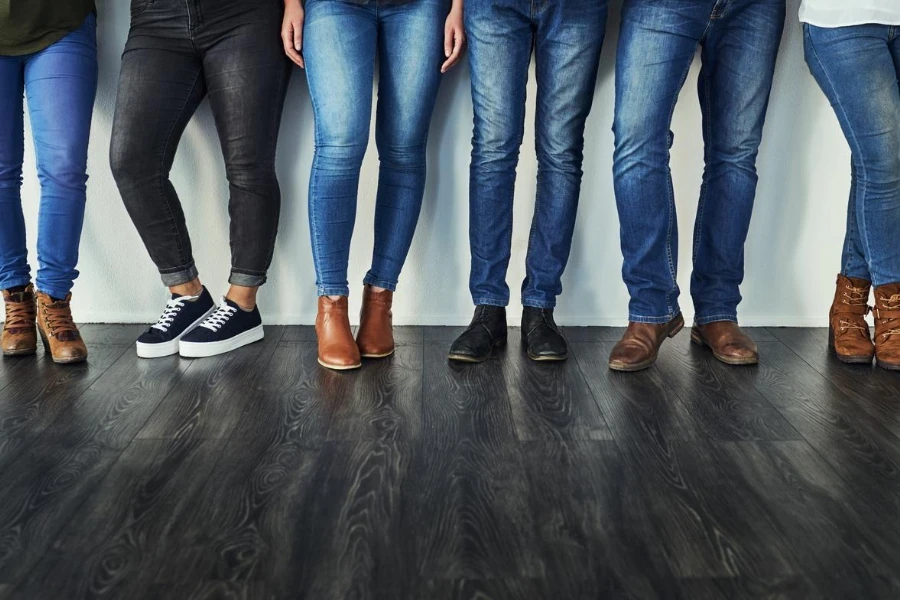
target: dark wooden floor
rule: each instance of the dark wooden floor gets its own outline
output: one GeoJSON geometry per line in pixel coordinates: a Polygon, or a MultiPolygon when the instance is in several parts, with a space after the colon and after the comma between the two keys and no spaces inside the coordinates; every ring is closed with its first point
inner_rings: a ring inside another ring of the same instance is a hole
{"type": "Polygon", "coordinates": [[[395,358],[366,364],[358,373],[338,374],[318,368],[313,333],[309,328],[268,327],[265,341],[226,356],[197,360],[136,358],[132,345],[138,327],[88,325],[83,330],[93,352],[87,365],[61,368],[42,356],[0,361],[0,599],[248,598],[454,598],[900,598],[900,374],[839,364],[825,352],[825,330],[755,329],[764,361],[759,367],[729,369],[689,343],[686,333],[665,345],[656,368],[632,375],[609,372],[605,360],[620,331],[600,328],[566,330],[574,355],[565,365],[534,364],[521,355],[517,330],[500,358],[475,367],[449,365],[444,355],[456,328],[400,328],[395,358]]]}

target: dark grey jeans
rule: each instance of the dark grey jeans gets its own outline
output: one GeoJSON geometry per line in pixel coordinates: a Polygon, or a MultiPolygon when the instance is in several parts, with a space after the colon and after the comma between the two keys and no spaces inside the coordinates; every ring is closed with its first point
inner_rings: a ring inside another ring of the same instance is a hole
{"type": "Polygon", "coordinates": [[[184,284],[198,275],[181,204],[169,177],[176,150],[184,129],[204,97],[208,96],[221,144],[230,190],[229,210],[232,263],[230,283],[245,286],[263,285],[274,249],[280,210],[280,192],[275,172],[276,144],[290,69],[279,38],[282,16],[281,0],[132,0],[131,28],[123,56],[111,145],[111,167],[126,207],[166,286],[184,284]]]}

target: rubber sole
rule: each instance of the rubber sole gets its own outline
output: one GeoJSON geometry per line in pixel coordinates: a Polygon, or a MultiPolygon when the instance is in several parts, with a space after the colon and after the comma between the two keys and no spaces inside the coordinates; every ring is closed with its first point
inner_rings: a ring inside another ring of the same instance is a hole
{"type": "Polygon", "coordinates": [[[333,365],[326,363],[320,359],[316,359],[319,365],[330,370],[339,371],[348,371],[357,369],[361,368],[362,364],[361,362],[354,365],[333,365]]]}
{"type": "Polygon", "coordinates": [[[885,362],[876,360],[876,364],[881,368],[890,371],[900,371],[900,364],[886,363],[885,362]]]}
{"type": "Polygon", "coordinates": [[[492,344],[491,351],[485,355],[481,356],[477,356],[449,353],[448,355],[448,359],[456,362],[461,362],[471,364],[477,364],[487,361],[494,353],[494,351],[507,345],[507,336],[504,336],[495,340],[492,344]]]}
{"type": "Polygon", "coordinates": [[[759,362],[759,358],[735,358],[727,357],[716,352],[708,342],[697,332],[692,327],[691,334],[691,340],[694,344],[708,348],[716,359],[725,364],[732,366],[748,366],[757,365],[759,362]]]}
{"type": "Polygon", "coordinates": [[[215,342],[180,342],[179,354],[183,357],[188,358],[203,358],[215,356],[236,350],[242,347],[261,340],[264,338],[264,333],[263,324],[228,339],[215,342]]]}
{"type": "Polygon", "coordinates": [[[34,347],[36,348],[31,348],[22,350],[8,351],[4,351],[3,354],[4,357],[12,357],[27,356],[36,354],[38,348],[34,347]]]}
{"type": "Polygon", "coordinates": [[[160,358],[178,354],[180,347],[180,339],[195,329],[209,316],[218,308],[214,306],[190,325],[177,337],[167,342],[156,344],[149,344],[140,342],[136,342],[136,351],[138,357],[147,359],[160,358]]]}
{"type": "Polygon", "coordinates": [[[360,354],[362,358],[376,359],[385,358],[389,357],[395,354],[395,349],[391,349],[389,352],[380,354],[364,353],[360,354]]]}

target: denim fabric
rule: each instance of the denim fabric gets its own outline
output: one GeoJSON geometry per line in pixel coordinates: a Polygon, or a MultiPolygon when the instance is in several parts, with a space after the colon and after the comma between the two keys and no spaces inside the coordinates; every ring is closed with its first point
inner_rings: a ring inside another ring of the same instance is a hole
{"type": "MultiPolygon", "coordinates": [[[[203,98],[208,97],[221,143],[230,190],[229,212],[232,265],[229,283],[246,286],[263,285],[272,258],[280,213],[280,193],[275,171],[276,142],[291,68],[279,38],[283,11],[278,0],[132,0],[132,23],[122,62],[111,147],[111,167],[126,207],[166,285],[173,286],[187,282],[198,276],[181,203],[168,177],[182,133],[203,98]]],[[[206,197],[195,201],[217,201],[206,197]]]]}
{"type": "Polygon", "coordinates": [[[806,59],[811,71],[833,106],[852,151],[852,179],[841,271],[846,276],[867,280],[878,286],[900,282],[900,146],[900,26],[873,25],[827,28],[804,25],[806,59]]]}
{"type": "Polygon", "coordinates": [[[378,101],[375,126],[380,168],[376,201],[374,254],[371,269],[365,277],[366,283],[395,291],[414,234],[424,194],[426,175],[426,145],[429,125],[441,79],[440,68],[443,61],[443,27],[450,8],[449,0],[420,0],[407,4],[386,6],[374,0],[363,4],[341,0],[307,0],[304,30],[304,56],[315,117],[315,152],[309,187],[309,222],[319,295],[349,295],[347,274],[351,239],[355,222],[360,170],[369,138],[375,58],[379,59],[378,101]]]}
{"type": "Polygon", "coordinates": [[[0,57],[0,290],[30,283],[31,275],[27,258],[26,233],[20,192],[24,151],[23,94],[27,96],[41,189],[38,225],[37,253],[38,267],[36,281],[37,289],[56,298],[65,298],[78,274],[76,268],[86,200],[87,160],[88,143],[98,76],[95,15],[90,14],[81,27],[40,52],[18,57],[0,57]]]}
{"type": "Polygon", "coordinates": [[[616,88],[614,177],[624,259],[623,276],[630,295],[629,321],[664,324],[679,312],[679,288],[676,281],[678,236],[669,159],[673,138],[670,128],[674,108],[697,48],[701,48],[702,67],[698,89],[703,118],[705,168],[694,232],[692,290],[697,324],[736,319],[744,270],[744,249],[757,187],[756,161],[785,17],[785,0],[625,0],[617,58],[616,88]]]}
{"type": "Polygon", "coordinates": [[[475,305],[508,305],[510,294],[506,279],[511,252],[514,189],[520,148],[523,139],[528,71],[533,51],[536,57],[537,100],[536,145],[538,161],[537,192],[526,260],[526,277],[522,286],[522,304],[538,308],[553,308],[562,289],[561,278],[569,258],[581,185],[585,121],[591,110],[607,16],[607,0],[466,0],[465,20],[468,36],[475,123],[470,178],[470,235],[471,257],[470,291],[475,305]]]}

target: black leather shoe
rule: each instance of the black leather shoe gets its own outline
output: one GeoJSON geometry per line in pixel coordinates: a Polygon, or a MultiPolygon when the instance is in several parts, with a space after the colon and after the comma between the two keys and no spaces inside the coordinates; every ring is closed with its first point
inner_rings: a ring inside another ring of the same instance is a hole
{"type": "Polygon", "coordinates": [[[561,361],[567,359],[568,353],[567,343],[560,331],[553,318],[553,310],[536,308],[526,306],[523,311],[522,318],[521,333],[523,346],[527,351],[528,356],[535,361],[561,361]]]}
{"type": "Polygon", "coordinates": [[[450,360],[474,363],[479,363],[485,361],[491,356],[493,349],[504,346],[507,341],[507,332],[506,311],[504,307],[481,305],[476,307],[473,319],[468,328],[455,340],[450,349],[448,356],[450,360]]]}

